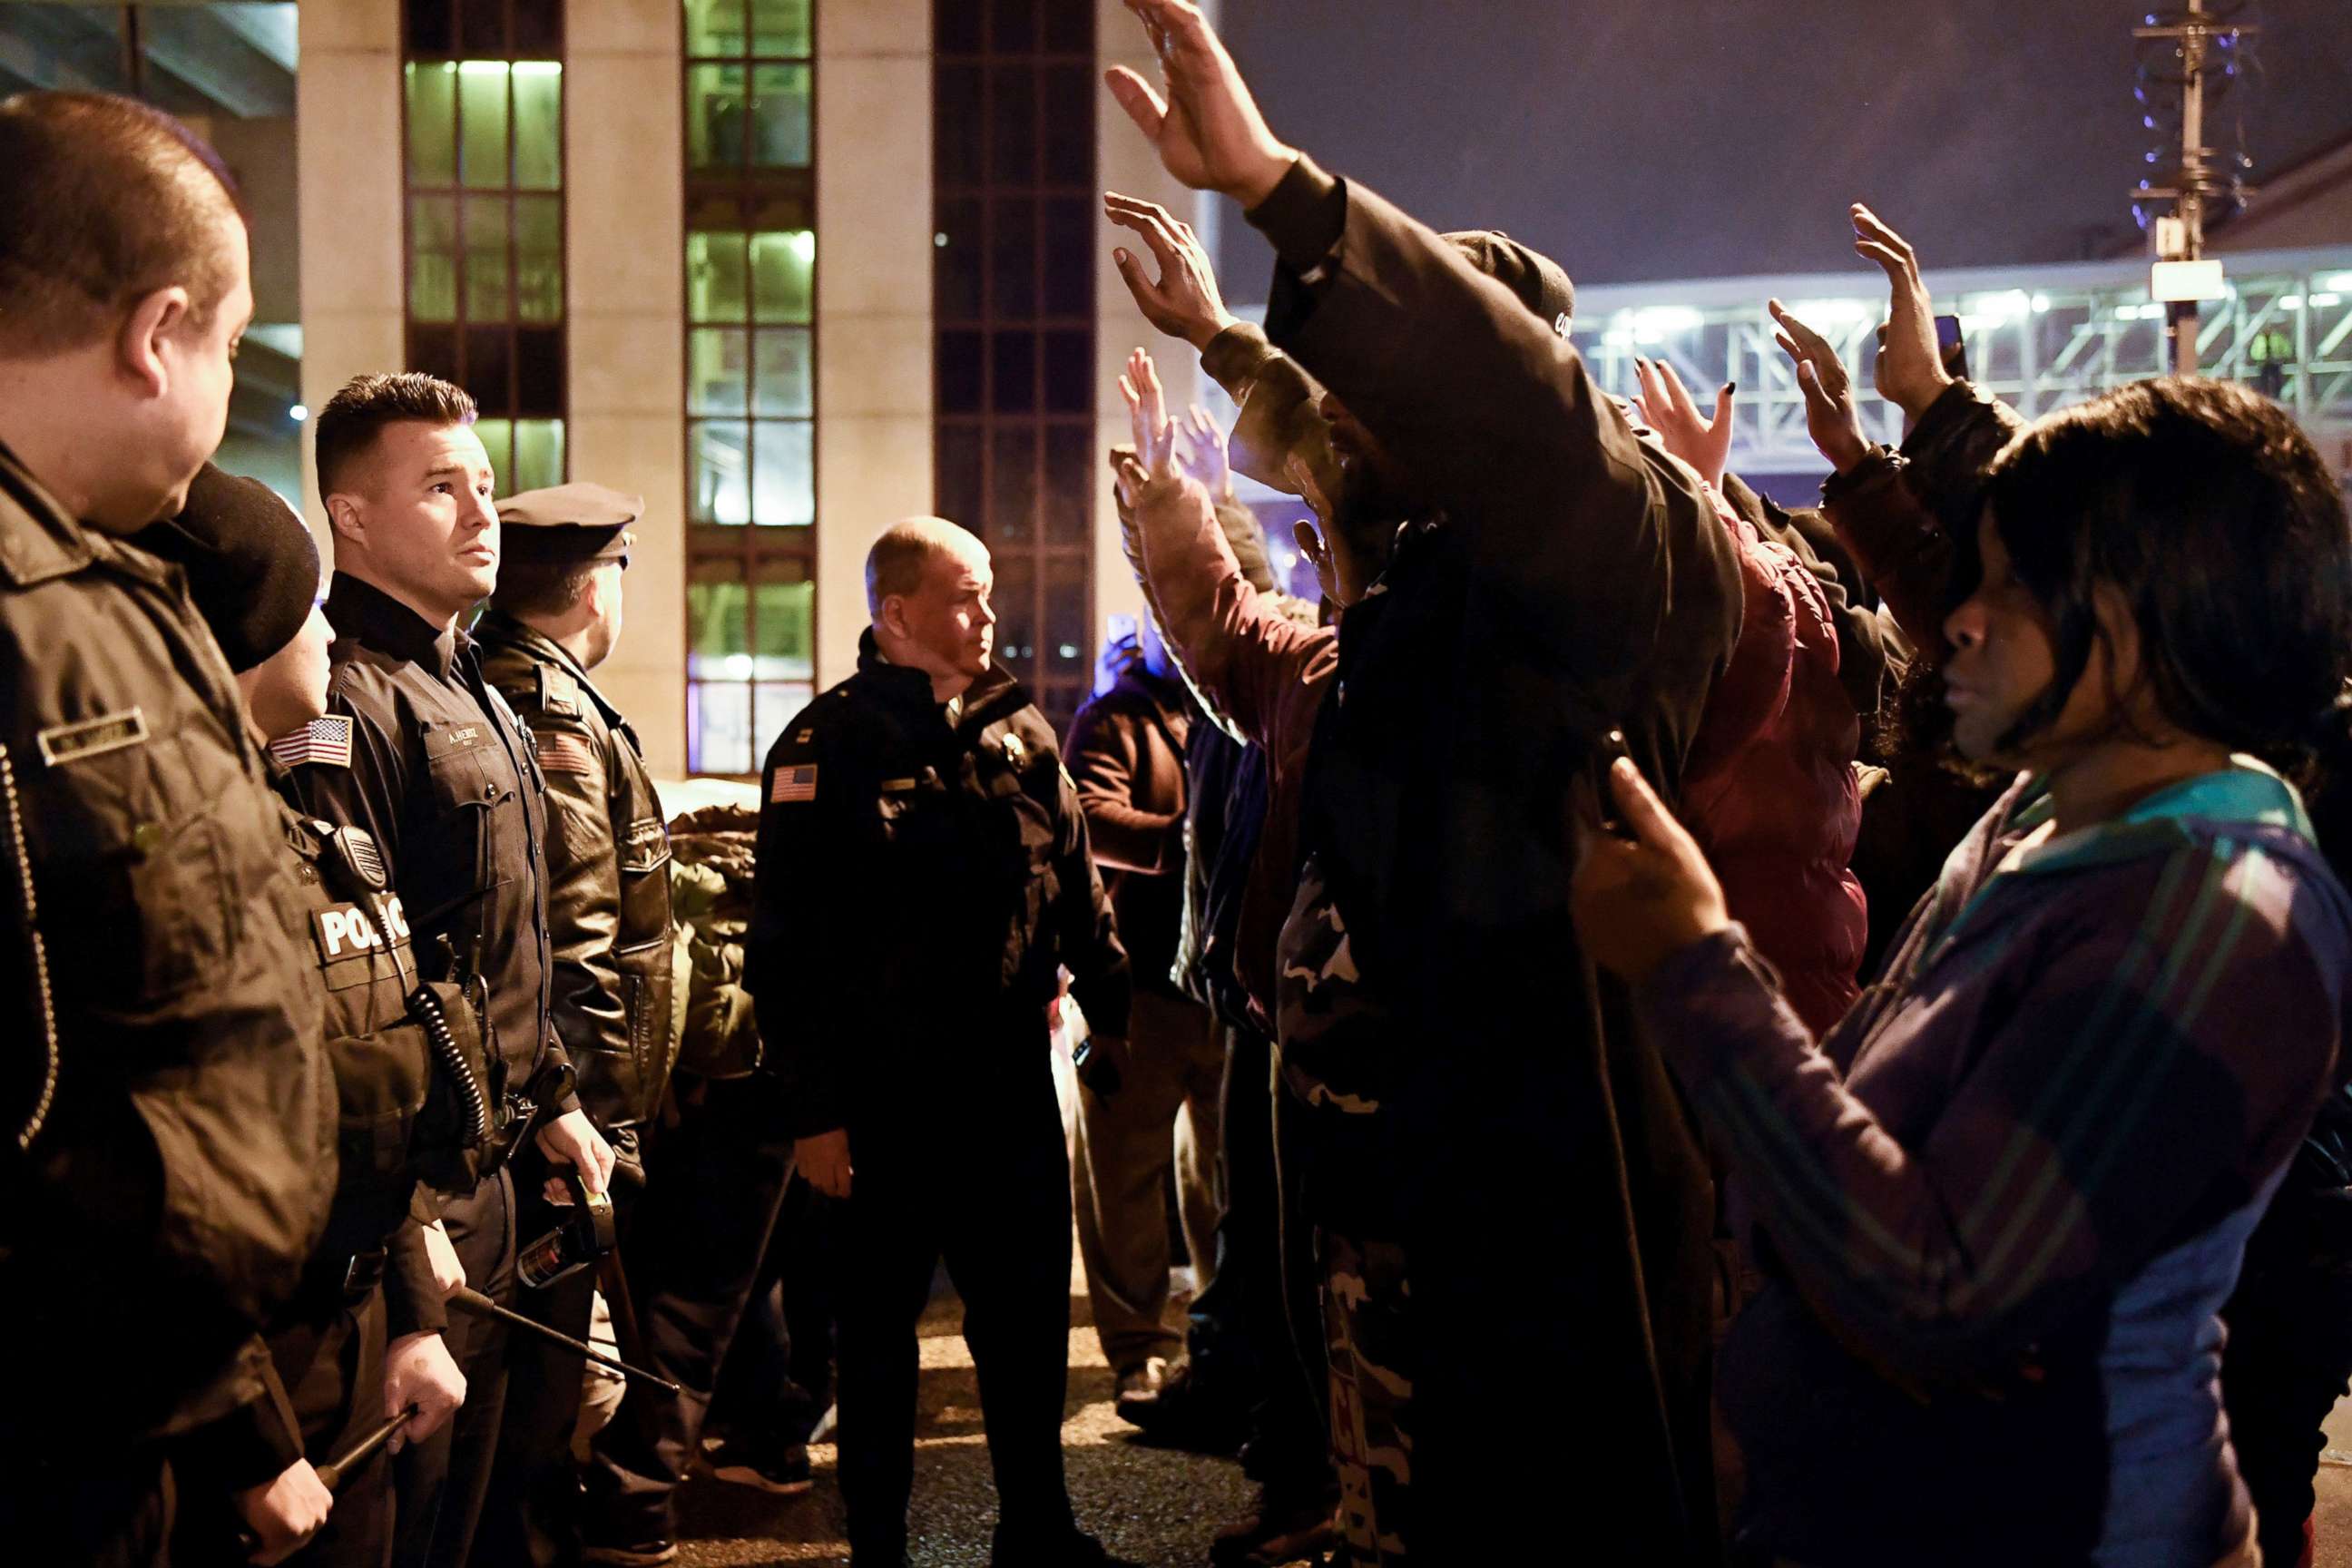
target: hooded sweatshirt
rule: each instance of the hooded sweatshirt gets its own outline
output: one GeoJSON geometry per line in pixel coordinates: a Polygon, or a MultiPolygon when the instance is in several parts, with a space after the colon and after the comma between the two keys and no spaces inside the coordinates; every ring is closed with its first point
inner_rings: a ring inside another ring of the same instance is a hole
{"type": "Polygon", "coordinates": [[[2221,1414],[2219,1318],[2253,1227],[2327,1086],[2341,1038],[2352,905],[2314,846],[2295,792],[2249,758],[2234,768],[2177,784],[2112,820],[2050,838],[2051,802],[2039,780],[2021,780],[1972,831],[1908,926],[1883,983],[1817,1047],[1736,925],[1670,956],[1643,987],[1643,1010],[1703,1119],[1733,1154],[1733,1178],[1759,1221],[1758,1252],[1777,1279],[1736,1322],[1720,1361],[1720,1399],[1749,1467],[1749,1533],[1771,1554],[1813,1565],[2090,1563],[2126,1568],[2218,1563],[2246,1539],[2251,1517],[2221,1414]]]}

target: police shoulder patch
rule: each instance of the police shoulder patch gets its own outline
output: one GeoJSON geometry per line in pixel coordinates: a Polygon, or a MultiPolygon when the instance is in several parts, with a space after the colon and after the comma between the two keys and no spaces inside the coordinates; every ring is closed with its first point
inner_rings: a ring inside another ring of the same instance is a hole
{"type": "Polygon", "coordinates": [[[819,765],[813,763],[783,764],[777,767],[772,779],[768,794],[768,804],[813,803],[816,797],[819,765]]]}
{"type": "Polygon", "coordinates": [[[348,768],[352,765],[353,720],[346,715],[329,714],[314,719],[303,726],[272,741],[268,747],[271,756],[283,766],[318,765],[348,768]]]}
{"type": "Polygon", "coordinates": [[[603,772],[593,750],[586,738],[570,730],[549,727],[533,729],[531,732],[541,767],[546,772],[594,776],[603,772]]]}

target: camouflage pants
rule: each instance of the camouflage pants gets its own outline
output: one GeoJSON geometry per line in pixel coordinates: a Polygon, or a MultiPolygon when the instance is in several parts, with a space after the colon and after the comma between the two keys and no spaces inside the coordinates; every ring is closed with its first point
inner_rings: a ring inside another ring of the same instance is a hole
{"type": "Polygon", "coordinates": [[[1341,1498],[1340,1524],[1352,1568],[1399,1568],[1409,1562],[1412,1531],[1412,1366],[1406,1349],[1410,1293],[1402,1248],[1391,1243],[1364,1241],[1326,1229],[1317,1230],[1317,1246],[1324,1288],[1323,1314],[1329,1351],[1331,1438],[1341,1498]]]}

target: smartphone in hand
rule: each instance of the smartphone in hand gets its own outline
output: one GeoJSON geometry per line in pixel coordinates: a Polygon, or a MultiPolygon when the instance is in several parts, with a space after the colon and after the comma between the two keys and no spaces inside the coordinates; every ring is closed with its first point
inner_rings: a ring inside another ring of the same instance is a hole
{"type": "Polygon", "coordinates": [[[1600,832],[1628,840],[1633,837],[1618,806],[1610,775],[1615,760],[1631,757],[1629,746],[1622,729],[1612,728],[1596,741],[1588,769],[1588,784],[1592,800],[1591,823],[1600,832]]]}

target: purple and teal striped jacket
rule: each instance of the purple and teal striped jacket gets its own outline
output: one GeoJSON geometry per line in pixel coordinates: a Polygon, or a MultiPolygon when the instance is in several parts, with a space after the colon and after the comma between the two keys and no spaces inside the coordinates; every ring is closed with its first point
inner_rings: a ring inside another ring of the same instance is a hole
{"type": "Polygon", "coordinates": [[[1656,1039],[1729,1162],[1773,1285],[1740,1317],[1722,1354],[1720,1395],[1748,1458],[1751,1531],[1780,1557],[1811,1564],[2094,1563],[2185,1568],[2217,1562],[2246,1536],[2250,1510],[2228,1451],[2219,1389],[2220,1321],[2249,1234],[2326,1089],[2343,1026],[2352,905],[2318,853],[2294,791],[2250,762],[2160,792],[2119,818],[2021,850],[2052,809],[2037,781],[2021,780],[1969,834],[1907,926],[1883,981],[1816,1047],[1737,927],[1672,956],[1643,990],[1656,1039]]]}

